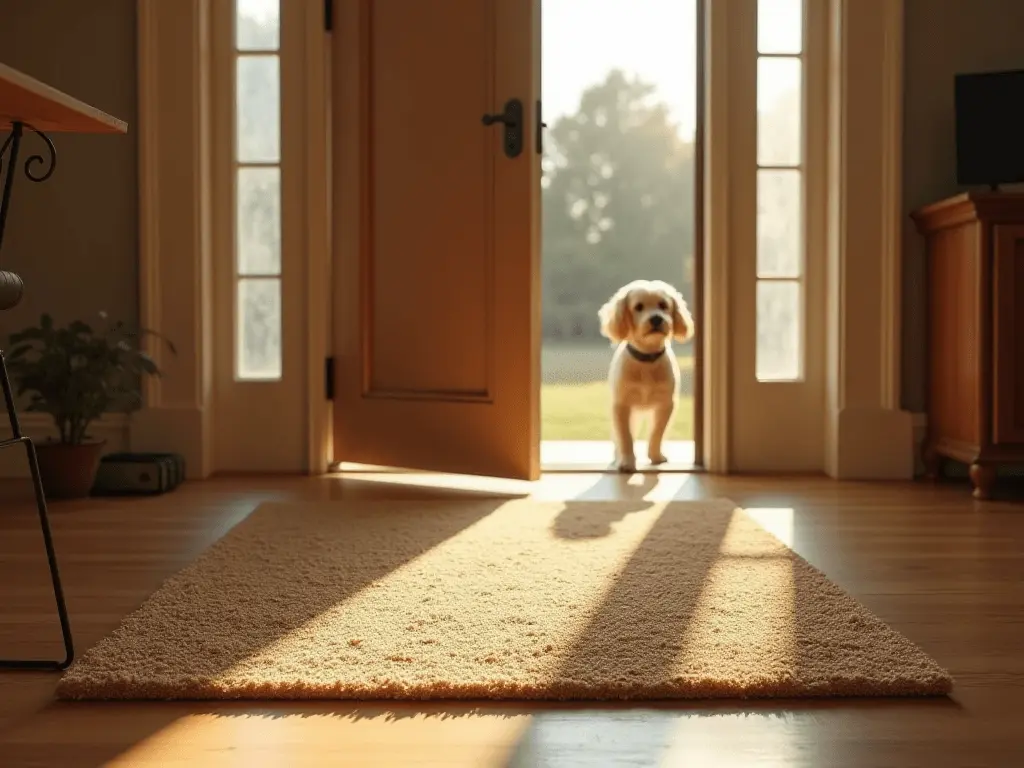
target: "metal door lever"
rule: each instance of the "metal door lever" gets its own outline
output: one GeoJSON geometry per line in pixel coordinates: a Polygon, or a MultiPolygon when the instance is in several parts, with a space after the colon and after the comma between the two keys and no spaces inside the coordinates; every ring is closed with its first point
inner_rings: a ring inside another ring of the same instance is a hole
{"type": "Polygon", "coordinates": [[[523,119],[524,119],[522,102],[518,99],[513,98],[505,102],[503,113],[482,115],[482,123],[485,127],[500,123],[504,125],[504,150],[507,157],[514,158],[521,154],[523,146],[523,119]]]}

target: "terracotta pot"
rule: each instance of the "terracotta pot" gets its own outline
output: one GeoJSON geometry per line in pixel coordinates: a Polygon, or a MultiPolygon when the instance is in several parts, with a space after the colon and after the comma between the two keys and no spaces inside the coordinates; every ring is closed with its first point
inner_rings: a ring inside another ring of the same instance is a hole
{"type": "Polygon", "coordinates": [[[36,444],[36,450],[44,492],[48,498],[63,499],[88,497],[92,489],[106,440],[85,442],[80,444],[68,444],[57,442],[44,442],[36,444]]]}

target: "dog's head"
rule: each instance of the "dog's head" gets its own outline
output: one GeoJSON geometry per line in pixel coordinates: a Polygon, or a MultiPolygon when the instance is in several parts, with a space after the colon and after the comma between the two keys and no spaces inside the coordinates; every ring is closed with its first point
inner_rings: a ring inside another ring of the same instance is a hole
{"type": "Polygon", "coordinates": [[[695,331],[693,318],[679,291],[663,281],[636,280],[619,288],[599,311],[601,333],[615,343],[626,341],[641,349],[662,348],[671,338],[683,343],[692,337],[695,331]]]}

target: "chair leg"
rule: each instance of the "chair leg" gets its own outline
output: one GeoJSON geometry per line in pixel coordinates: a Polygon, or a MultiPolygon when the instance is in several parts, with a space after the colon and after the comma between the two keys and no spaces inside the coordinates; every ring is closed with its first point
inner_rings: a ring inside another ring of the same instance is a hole
{"type": "Polygon", "coordinates": [[[13,393],[2,351],[0,351],[0,382],[12,431],[12,438],[0,442],[0,449],[11,447],[17,444],[24,445],[33,482],[36,504],[46,552],[65,650],[65,657],[62,661],[40,660],[14,660],[0,659],[0,670],[27,670],[60,671],[69,667],[74,658],[73,640],[53,542],[44,490],[42,484],[35,447],[31,439],[22,435],[15,406],[13,393]]]}

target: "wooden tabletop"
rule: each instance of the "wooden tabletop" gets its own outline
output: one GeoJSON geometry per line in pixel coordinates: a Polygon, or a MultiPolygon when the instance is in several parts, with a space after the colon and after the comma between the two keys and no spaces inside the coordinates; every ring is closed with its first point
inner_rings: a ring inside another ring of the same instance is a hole
{"type": "Polygon", "coordinates": [[[127,133],[128,127],[126,123],[4,64],[0,64],[0,129],[9,129],[13,122],[23,122],[42,132],[62,132],[104,134],[127,133]]]}

